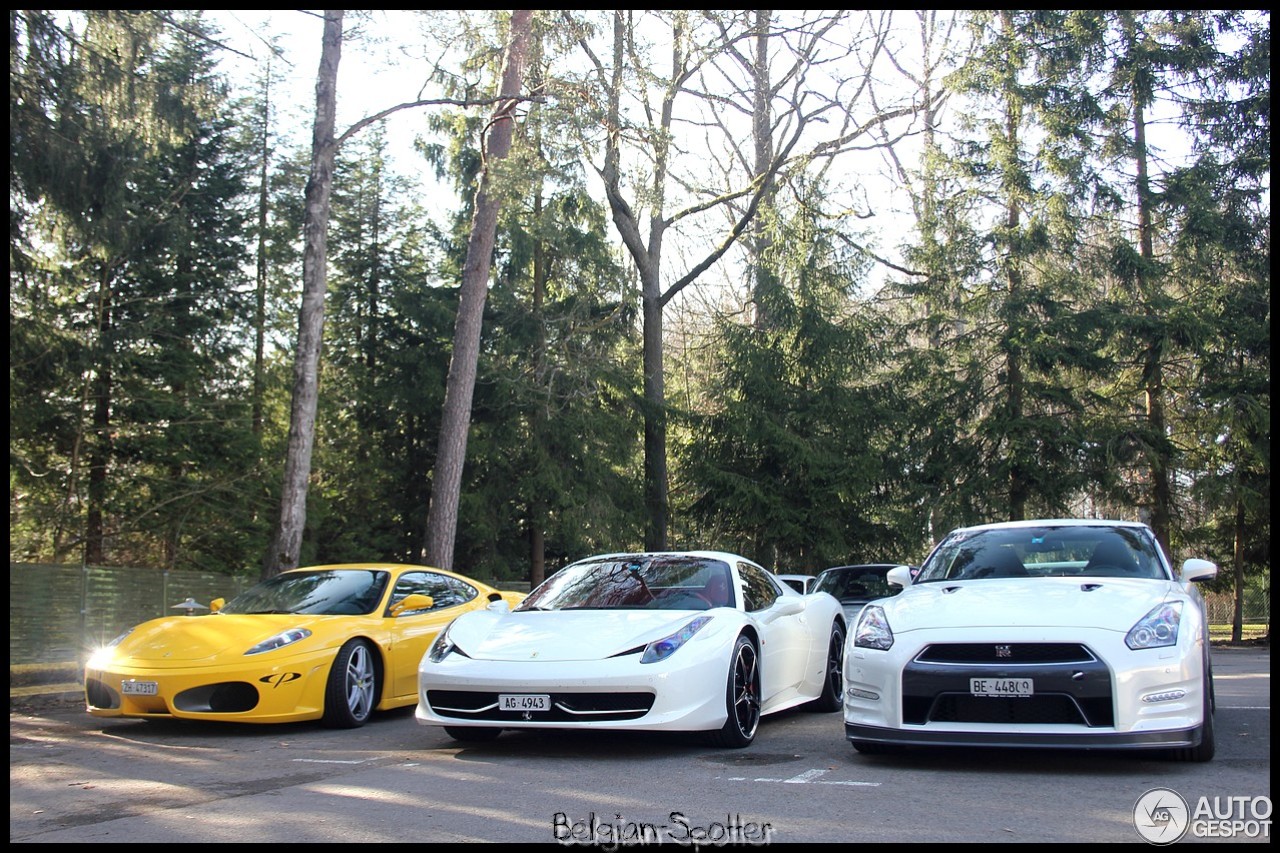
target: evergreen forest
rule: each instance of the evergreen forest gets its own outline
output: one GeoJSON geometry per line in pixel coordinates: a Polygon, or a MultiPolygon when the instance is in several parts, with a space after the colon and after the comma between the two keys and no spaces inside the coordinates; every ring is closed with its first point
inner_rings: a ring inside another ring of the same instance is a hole
{"type": "Polygon", "coordinates": [[[497,209],[472,380],[449,568],[476,577],[536,582],[573,560],[605,551],[712,548],[740,553],[782,573],[875,561],[918,563],[945,532],[963,524],[1040,517],[1138,518],[1151,524],[1175,561],[1202,555],[1222,567],[1214,589],[1269,588],[1270,403],[1269,11],[1185,10],[539,11],[524,20],[519,98],[496,97],[515,34],[511,11],[421,11],[392,38],[374,35],[378,11],[297,12],[296,32],[332,59],[304,69],[317,99],[299,105],[281,82],[290,54],[282,33],[232,34],[214,13],[188,10],[10,10],[10,241],[11,561],[269,574],[286,509],[302,511],[296,564],[424,560],[463,290],[480,198],[497,209]],[[414,57],[421,88],[402,97],[343,76],[356,56],[414,57]],[[488,143],[500,121],[515,132],[503,157],[488,143]],[[287,470],[299,473],[304,500],[289,498],[287,470]],[[413,135],[413,158],[396,154],[395,137],[413,135]],[[297,414],[310,391],[314,416],[297,414]]]}

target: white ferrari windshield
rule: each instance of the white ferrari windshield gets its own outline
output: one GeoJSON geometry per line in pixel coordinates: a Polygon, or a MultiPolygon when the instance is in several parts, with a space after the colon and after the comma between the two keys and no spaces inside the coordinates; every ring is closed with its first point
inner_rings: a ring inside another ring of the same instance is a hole
{"type": "Polygon", "coordinates": [[[688,555],[652,555],[638,554],[589,559],[569,566],[554,575],[529,594],[516,610],[623,609],[703,610],[719,606],[733,606],[734,600],[729,565],[719,560],[688,555]]]}

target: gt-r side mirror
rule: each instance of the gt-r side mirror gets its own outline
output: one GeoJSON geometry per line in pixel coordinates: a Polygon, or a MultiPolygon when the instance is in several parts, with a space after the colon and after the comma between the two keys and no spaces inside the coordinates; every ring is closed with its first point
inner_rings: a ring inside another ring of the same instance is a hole
{"type": "Polygon", "coordinates": [[[210,606],[210,612],[215,613],[219,612],[225,604],[225,598],[216,598],[211,601],[210,606]]]}
{"type": "Polygon", "coordinates": [[[907,565],[899,565],[889,570],[886,575],[886,580],[891,584],[903,587],[910,585],[913,581],[913,576],[912,567],[907,565]]]}
{"type": "Polygon", "coordinates": [[[499,598],[491,600],[486,609],[493,612],[501,613],[510,612],[510,605],[506,600],[499,598]]]}
{"type": "Polygon", "coordinates": [[[1185,560],[1182,566],[1182,576],[1185,581],[1197,581],[1210,579],[1216,576],[1218,569],[1217,565],[1208,560],[1194,558],[1185,560]]]}

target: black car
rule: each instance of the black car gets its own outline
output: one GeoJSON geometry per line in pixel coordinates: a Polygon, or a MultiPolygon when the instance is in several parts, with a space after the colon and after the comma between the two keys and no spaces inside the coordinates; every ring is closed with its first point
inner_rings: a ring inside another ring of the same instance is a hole
{"type": "MultiPolygon", "coordinates": [[[[901,563],[874,563],[831,567],[821,572],[809,592],[828,592],[841,603],[848,624],[854,624],[860,610],[869,601],[898,594],[902,587],[889,584],[885,577],[890,570],[901,563]]],[[[913,575],[919,569],[912,567],[913,575]]]]}

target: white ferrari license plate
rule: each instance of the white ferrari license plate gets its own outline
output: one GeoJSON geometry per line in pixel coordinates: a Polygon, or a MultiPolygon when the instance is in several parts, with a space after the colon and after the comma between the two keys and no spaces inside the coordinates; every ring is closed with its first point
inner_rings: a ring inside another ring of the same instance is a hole
{"type": "Polygon", "coordinates": [[[127,695],[139,695],[152,696],[158,694],[158,683],[153,681],[124,681],[121,685],[121,693],[127,695]]]}
{"type": "Polygon", "coordinates": [[[1029,678],[971,678],[970,683],[971,694],[975,696],[1000,697],[1029,697],[1033,695],[1033,680],[1029,678]]]}
{"type": "Polygon", "coordinates": [[[499,701],[500,710],[509,711],[550,711],[550,696],[543,694],[499,694],[499,701]]]}

